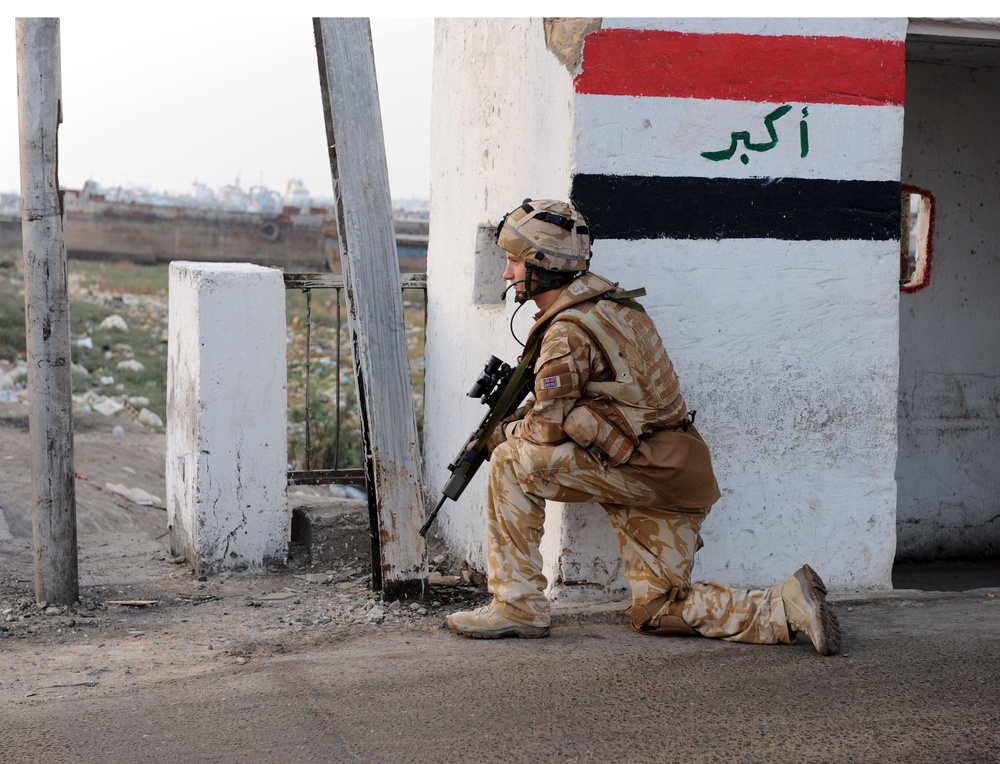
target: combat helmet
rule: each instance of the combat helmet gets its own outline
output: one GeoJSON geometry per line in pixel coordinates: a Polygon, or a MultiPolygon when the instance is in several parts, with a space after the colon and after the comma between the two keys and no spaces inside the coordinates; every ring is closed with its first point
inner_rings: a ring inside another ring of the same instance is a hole
{"type": "Polygon", "coordinates": [[[584,218],[572,205],[562,201],[525,199],[521,205],[504,216],[496,230],[496,239],[498,246],[526,263],[526,281],[524,291],[518,293],[518,300],[522,301],[539,293],[567,284],[577,275],[588,270],[591,256],[589,228],[584,218]]]}

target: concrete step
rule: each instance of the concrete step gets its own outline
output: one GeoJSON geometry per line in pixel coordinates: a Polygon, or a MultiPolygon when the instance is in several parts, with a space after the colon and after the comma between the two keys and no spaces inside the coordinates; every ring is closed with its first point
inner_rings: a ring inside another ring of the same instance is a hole
{"type": "Polygon", "coordinates": [[[371,560],[371,544],[367,501],[341,498],[324,501],[319,504],[301,506],[293,509],[291,528],[291,541],[308,559],[312,565],[342,565],[358,562],[370,568],[371,560]]]}

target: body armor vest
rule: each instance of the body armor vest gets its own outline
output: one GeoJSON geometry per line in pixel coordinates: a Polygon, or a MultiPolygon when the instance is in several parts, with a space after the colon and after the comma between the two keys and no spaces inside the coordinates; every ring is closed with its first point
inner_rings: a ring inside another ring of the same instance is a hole
{"type": "Polygon", "coordinates": [[[578,304],[559,312],[554,321],[572,321],[586,331],[600,348],[614,375],[613,381],[590,381],[586,389],[585,405],[614,423],[636,447],[641,437],[655,431],[679,427],[687,418],[687,410],[679,389],[679,381],[654,324],[646,313],[615,301],[613,297],[599,299],[578,304]]]}

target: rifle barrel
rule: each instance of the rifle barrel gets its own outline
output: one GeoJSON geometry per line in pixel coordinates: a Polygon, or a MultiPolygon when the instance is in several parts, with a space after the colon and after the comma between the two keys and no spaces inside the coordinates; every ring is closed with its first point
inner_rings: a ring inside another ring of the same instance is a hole
{"type": "Polygon", "coordinates": [[[428,530],[439,512],[445,501],[448,497],[443,494],[434,510],[431,513],[419,531],[419,534],[423,537],[425,537],[428,530]]]}

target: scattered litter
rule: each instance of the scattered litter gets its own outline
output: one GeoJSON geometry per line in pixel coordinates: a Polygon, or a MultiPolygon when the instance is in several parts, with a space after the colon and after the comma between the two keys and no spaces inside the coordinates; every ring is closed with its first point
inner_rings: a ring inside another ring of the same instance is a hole
{"type": "Polygon", "coordinates": [[[0,390],[12,390],[21,386],[26,382],[27,376],[27,365],[19,362],[15,368],[5,372],[0,369],[0,390]]]}
{"type": "Polygon", "coordinates": [[[139,423],[147,427],[159,429],[163,429],[164,424],[161,418],[156,414],[147,408],[143,408],[139,413],[138,418],[139,423]]]}
{"type": "Polygon", "coordinates": [[[103,398],[91,404],[91,408],[98,413],[108,416],[113,416],[124,410],[124,405],[117,401],[111,398],[103,398]]]}
{"type": "Polygon", "coordinates": [[[77,340],[74,340],[72,344],[78,347],[82,347],[88,349],[93,349],[93,343],[92,338],[88,336],[77,340]]]}
{"type": "Polygon", "coordinates": [[[50,685],[40,689],[68,688],[75,687],[96,687],[99,683],[95,681],[83,681],[71,683],[50,685]]]}
{"type": "Polygon", "coordinates": [[[99,330],[119,330],[125,332],[129,331],[127,324],[121,316],[117,314],[113,314],[102,320],[98,327],[99,330]]]}
{"type": "Polygon", "coordinates": [[[133,359],[119,361],[116,368],[120,371],[139,372],[144,371],[145,367],[140,361],[133,359]]]}
{"type": "Polygon", "coordinates": [[[120,425],[116,425],[112,431],[113,437],[120,438],[124,436],[124,428],[120,425]]]}
{"type": "Polygon", "coordinates": [[[988,593],[985,595],[989,598],[996,598],[996,595],[992,593],[988,593]]]}
{"type": "Polygon", "coordinates": [[[326,584],[332,581],[333,576],[329,574],[312,573],[312,574],[294,575],[295,578],[314,584],[326,584]]]}
{"type": "Polygon", "coordinates": [[[298,593],[289,591],[279,591],[257,597],[255,599],[259,601],[278,601],[292,599],[298,596],[298,593]]]}
{"type": "Polygon", "coordinates": [[[201,595],[176,595],[175,600],[186,602],[194,606],[209,602],[216,601],[219,599],[217,596],[209,594],[205,594],[201,595]]]}
{"type": "Polygon", "coordinates": [[[112,600],[105,603],[108,605],[117,605],[131,607],[144,607],[158,604],[158,600],[112,600]]]}
{"type": "Polygon", "coordinates": [[[137,504],[146,505],[163,506],[163,499],[138,488],[130,488],[122,484],[106,483],[105,488],[111,492],[124,497],[137,504]]]}
{"type": "Polygon", "coordinates": [[[428,584],[433,585],[457,585],[462,581],[461,577],[454,575],[444,575],[436,573],[428,573],[428,584]]]}
{"type": "Polygon", "coordinates": [[[367,501],[369,495],[355,485],[349,485],[344,490],[345,495],[346,494],[348,499],[356,499],[359,501],[367,501]]]}

